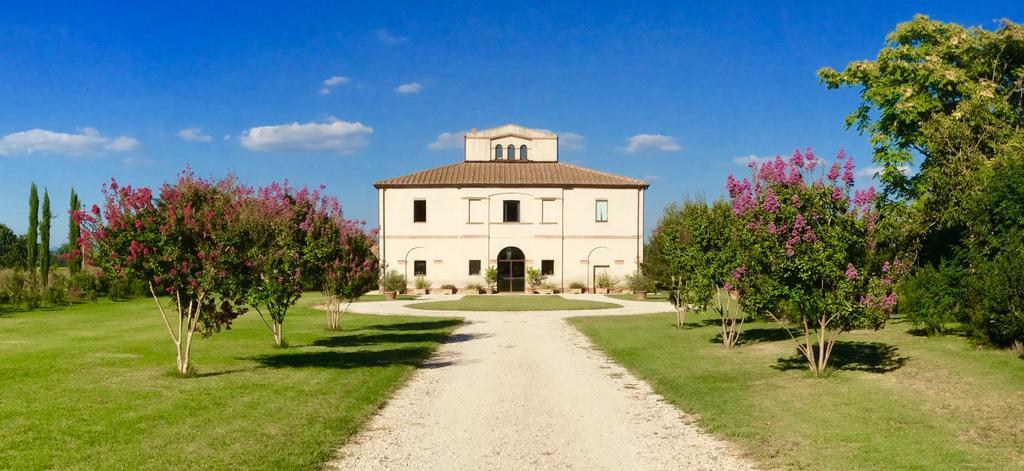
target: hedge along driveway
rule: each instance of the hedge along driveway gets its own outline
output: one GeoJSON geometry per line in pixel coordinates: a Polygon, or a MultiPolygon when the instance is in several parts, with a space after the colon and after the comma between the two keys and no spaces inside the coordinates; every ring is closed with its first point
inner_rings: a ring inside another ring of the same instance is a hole
{"type": "Polygon", "coordinates": [[[457,319],[345,315],[339,332],[325,331],[326,314],[311,307],[320,297],[313,294],[289,311],[284,332],[291,348],[275,349],[268,330],[253,312],[239,319],[231,330],[197,341],[192,352],[200,376],[184,379],[174,377],[174,349],[151,299],[84,304],[62,309],[0,315],[0,469],[72,468],[97,469],[305,469],[319,467],[369,417],[461,321],[457,319]]]}
{"type": "Polygon", "coordinates": [[[1024,469],[1024,362],[1005,351],[976,350],[966,339],[955,337],[926,338],[907,334],[907,324],[892,324],[880,331],[857,331],[842,335],[834,353],[836,370],[829,378],[811,378],[789,337],[773,323],[748,323],[737,347],[727,351],[717,340],[712,318],[698,316],[684,331],[675,330],[673,313],[644,316],[575,318],[570,321],[600,347],[684,411],[697,415],[701,426],[742,444],[749,455],[772,467],[810,469],[1024,469]]]}

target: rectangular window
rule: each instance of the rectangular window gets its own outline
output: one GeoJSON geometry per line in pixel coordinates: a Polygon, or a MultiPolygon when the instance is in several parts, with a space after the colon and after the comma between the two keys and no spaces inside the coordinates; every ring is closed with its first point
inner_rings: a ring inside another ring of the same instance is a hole
{"type": "Polygon", "coordinates": [[[414,260],[414,276],[425,276],[427,273],[427,264],[425,260],[414,260]]]}
{"type": "Polygon", "coordinates": [[[481,260],[469,260],[469,264],[468,275],[480,275],[481,269],[481,260]]]}
{"type": "Polygon", "coordinates": [[[414,222],[426,222],[426,200],[414,200],[414,222]]]}
{"type": "Polygon", "coordinates": [[[542,210],[541,221],[544,223],[553,223],[557,222],[558,214],[558,208],[556,204],[556,200],[550,199],[543,199],[542,202],[542,210]]]}
{"type": "Polygon", "coordinates": [[[542,260],[541,265],[541,274],[545,276],[550,275],[554,275],[554,260],[542,260]]]}
{"type": "Polygon", "coordinates": [[[595,215],[595,222],[608,222],[608,200],[596,200],[595,215]]]}
{"type": "Polygon", "coordinates": [[[480,223],[484,222],[484,201],[480,199],[470,199],[468,202],[468,223],[480,223]]]}
{"type": "Polygon", "coordinates": [[[520,222],[520,202],[517,200],[505,200],[503,203],[503,222],[520,222]]]}

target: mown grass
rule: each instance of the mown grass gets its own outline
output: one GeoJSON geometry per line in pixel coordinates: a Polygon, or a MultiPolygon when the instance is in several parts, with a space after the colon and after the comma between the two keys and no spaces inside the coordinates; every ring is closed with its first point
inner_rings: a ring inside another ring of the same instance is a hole
{"type": "MultiPolygon", "coordinates": [[[[358,302],[385,301],[384,294],[364,294],[359,298],[355,301],[358,302]]],[[[398,294],[400,295],[396,295],[396,300],[414,300],[419,297],[416,295],[398,294]]]]}
{"type": "Polygon", "coordinates": [[[460,322],[456,319],[347,315],[342,320],[342,332],[325,331],[325,313],[312,308],[321,298],[311,294],[290,311],[285,323],[285,336],[290,348],[274,349],[270,333],[253,313],[238,319],[232,329],[195,342],[193,356],[198,375],[183,379],[173,375],[174,348],[151,300],[83,304],[59,310],[42,310],[0,316],[0,451],[0,469],[304,469],[320,467],[460,322]]]}
{"type": "Polygon", "coordinates": [[[556,295],[469,295],[457,300],[448,300],[417,303],[406,305],[410,308],[427,310],[462,311],[538,311],[561,310],[585,310],[617,308],[622,306],[608,302],[569,299],[556,295]]]}
{"type": "Polygon", "coordinates": [[[737,442],[748,455],[768,467],[790,469],[1024,469],[1024,362],[1005,351],[979,350],[962,338],[911,336],[908,324],[896,323],[880,331],[857,331],[842,335],[833,354],[833,373],[825,379],[809,376],[790,338],[773,323],[748,323],[739,347],[727,351],[717,340],[712,318],[700,318],[683,330],[675,330],[673,313],[641,316],[575,318],[570,320],[601,349],[642,378],[682,410],[695,415],[703,428],[737,442]]]}
{"type": "MultiPolygon", "coordinates": [[[[658,292],[655,293],[648,293],[645,300],[641,301],[660,302],[669,302],[668,293],[658,292]]],[[[637,301],[635,294],[609,294],[605,296],[615,299],[620,300],[637,301]]]]}

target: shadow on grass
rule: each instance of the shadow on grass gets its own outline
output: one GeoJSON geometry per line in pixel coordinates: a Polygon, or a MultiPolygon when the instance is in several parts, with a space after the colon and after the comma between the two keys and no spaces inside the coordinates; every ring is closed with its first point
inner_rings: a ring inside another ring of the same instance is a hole
{"type": "Polygon", "coordinates": [[[459,319],[442,319],[440,320],[400,323],[371,325],[362,328],[359,330],[405,331],[411,331],[434,330],[449,328],[465,323],[459,319]]]}
{"type": "MultiPolygon", "coordinates": [[[[263,356],[252,358],[266,367],[277,368],[330,368],[345,369],[402,365],[420,366],[435,349],[427,347],[408,347],[404,348],[390,348],[379,350],[333,351],[301,352],[263,356]]],[[[431,367],[448,366],[446,365],[431,365],[431,367]]]]}
{"type": "Polygon", "coordinates": [[[448,334],[444,332],[411,332],[407,333],[395,332],[362,334],[357,331],[349,334],[338,335],[315,340],[311,345],[332,348],[350,347],[388,343],[420,343],[424,342],[445,343],[457,343],[472,340],[483,336],[476,334],[448,334]]]}
{"type": "MultiPolygon", "coordinates": [[[[790,335],[781,327],[773,328],[744,328],[740,333],[736,345],[740,346],[758,343],[785,341],[791,340],[790,335]]],[[[720,335],[717,335],[709,340],[710,343],[714,343],[721,344],[722,342],[720,335]]],[[[713,325],[718,325],[717,319],[713,325]]]]}
{"type": "MultiPolygon", "coordinates": [[[[874,373],[886,373],[894,371],[905,365],[909,358],[899,354],[898,348],[889,344],[877,342],[835,342],[828,365],[830,370],[855,371],[874,373]]],[[[808,369],[805,357],[799,354],[786,358],[780,358],[774,368],[782,371],[808,369]]]]}

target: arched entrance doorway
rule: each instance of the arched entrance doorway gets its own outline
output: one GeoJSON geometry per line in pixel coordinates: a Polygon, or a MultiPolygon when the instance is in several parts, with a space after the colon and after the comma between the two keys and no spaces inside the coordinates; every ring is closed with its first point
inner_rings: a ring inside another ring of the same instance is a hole
{"type": "Polygon", "coordinates": [[[516,247],[506,247],[500,251],[497,257],[497,268],[498,272],[497,281],[497,286],[498,292],[521,292],[525,291],[525,257],[522,251],[516,247]]]}

